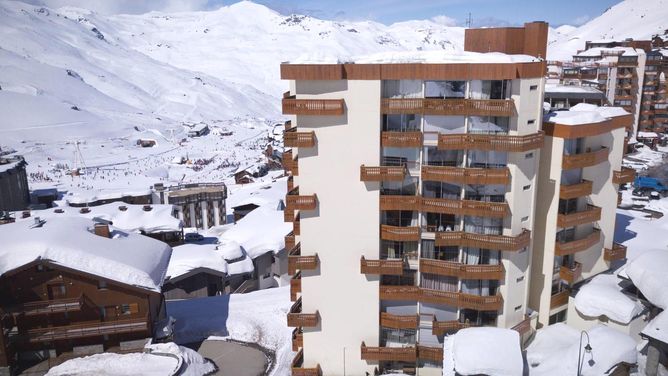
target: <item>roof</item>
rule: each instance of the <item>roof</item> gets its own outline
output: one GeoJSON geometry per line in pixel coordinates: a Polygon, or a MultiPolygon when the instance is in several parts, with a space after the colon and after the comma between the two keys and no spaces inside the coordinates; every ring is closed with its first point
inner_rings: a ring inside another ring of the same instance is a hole
{"type": "Polygon", "coordinates": [[[605,94],[599,90],[593,87],[576,85],[561,85],[545,84],[545,98],[564,98],[573,99],[577,98],[584,99],[594,99],[605,100],[606,98],[605,94]]]}
{"type": "Polygon", "coordinates": [[[125,284],[153,291],[160,292],[171,254],[171,249],[167,244],[145,236],[130,233],[111,227],[111,238],[95,235],[93,231],[94,222],[85,218],[71,217],[55,218],[48,218],[41,226],[34,226],[34,222],[21,221],[0,226],[0,239],[3,239],[3,245],[0,249],[0,276],[38,260],[47,260],[51,263],[125,284]]]}
{"type": "Polygon", "coordinates": [[[490,327],[460,329],[454,336],[447,337],[444,346],[444,375],[451,374],[452,370],[463,375],[485,374],[499,376],[509,376],[522,375],[524,367],[519,334],[516,330],[490,327]],[[487,354],[481,357],[480,354],[487,354]]]}
{"type": "Polygon", "coordinates": [[[290,64],[342,64],[346,63],[365,64],[393,64],[418,63],[441,64],[464,64],[487,63],[525,63],[542,61],[541,59],[528,55],[512,55],[496,52],[482,53],[463,51],[456,52],[452,51],[435,50],[431,51],[399,51],[385,52],[367,55],[357,56],[324,55],[322,54],[305,54],[287,63],[290,64]]]}
{"type": "Polygon", "coordinates": [[[639,302],[630,298],[623,293],[620,284],[623,281],[615,275],[605,274],[600,274],[589,281],[580,288],[575,297],[575,307],[577,311],[586,316],[593,317],[605,316],[611,320],[624,324],[628,324],[645,309],[639,302]]]}
{"type": "Polygon", "coordinates": [[[625,268],[626,275],[630,278],[633,283],[651,303],[663,309],[668,309],[668,290],[664,287],[668,286],[668,275],[665,270],[668,270],[668,252],[665,250],[654,250],[644,252],[636,258],[630,261],[625,268]]]}
{"type": "Polygon", "coordinates": [[[602,55],[602,53],[619,53],[624,56],[637,56],[641,53],[645,54],[642,49],[638,49],[631,47],[594,47],[576,54],[575,56],[586,57],[597,57],[602,55]]]}
{"type": "Polygon", "coordinates": [[[224,259],[222,253],[216,251],[216,244],[208,245],[184,244],[173,248],[172,253],[172,257],[170,261],[166,275],[166,279],[174,279],[197,269],[208,269],[223,274],[227,274],[228,268],[227,263],[224,259]]]}
{"type": "Polygon", "coordinates": [[[604,106],[602,107],[591,104],[580,103],[572,107],[567,111],[556,111],[546,114],[544,121],[567,126],[571,126],[604,122],[610,118],[615,117],[628,115],[630,114],[620,107],[610,107],[604,106]]]}
{"type": "Polygon", "coordinates": [[[110,189],[105,189],[103,190],[80,191],[78,192],[70,194],[64,198],[68,204],[83,204],[95,202],[101,200],[106,200],[119,199],[123,197],[149,196],[153,192],[149,189],[116,190],[110,189]]]}
{"type": "Polygon", "coordinates": [[[0,174],[6,172],[16,168],[24,168],[27,164],[22,156],[13,156],[9,157],[0,157],[0,174]]]}
{"type": "Polygon", "coordinates": [[[641,332],[641,335],[652,338],[661,342],[668,344],[668,311],[663,311],[653,319],[649,323],[641,332]]]}

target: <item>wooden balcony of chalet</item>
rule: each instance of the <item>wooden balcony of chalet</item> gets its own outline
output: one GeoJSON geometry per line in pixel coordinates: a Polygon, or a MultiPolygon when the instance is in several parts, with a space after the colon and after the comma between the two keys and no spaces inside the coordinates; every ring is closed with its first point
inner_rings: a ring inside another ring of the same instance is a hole
{"type": "Polygon", "coordinates": [[[559,199],[571,199],[581,197],[588,196],[592,194],[593,183],[587,180],[583,180],[579,183],[573,184],[560,186],[559,199]]]}
{"type": "Polygon", "coordinates": [[[502,264],[492,265],[471,265],[454,262],[432,259],[420,258],[420,272],[446,276],[450,276],[468,280],[503,280],[505,275],[505,270],[502,264]]]}
{"type": "Polygon", "coordinates": [[[300,271],[291,277],[290,284],[290,291],[291,301],[296,301],[301,293],[302,289],[301,271],[300,271]]]}
{"type": "Polygon", "coordinates": [[[408,211],[417,211],[421,210],[421,197],[413,195],[380,195],[380,211],[391,211],[395,210],[408,211]]]}
{"type": "Polygon", "coordinates": [[[588,167],[597,165],[606,161],[608,157],[609,149],[605,147],[601,147],[600,149],[593,151],[587,151],[587,152],[569,155],[563,155],[562,168],[566,170],[571,169],[588,167]]]}
{"type": "Polygon", "coordinates": [[[313,115],[317,116],[338,115],[343,115],[345,110],[345,104],[343,99],[296,99],[296,96],[292,95],[288,92],[286,92],[282,100],[282,113],[285,115],[313,115]]]}
{"type": "Polygon", "coordinates": [[[555,245],[555,255],[559,256],[563,256],[587,250],[588,249],[597,244],[600,240],[600,230],[594,227],[592,233],[580,239],[564,242],[557,241],[555,245]]]}
{"type": "Polygon", "coordinates": [[[636,173],[634,169],[627,167],[622,167],[620,171],[613,171],[613,178],[612,180],[614,184],[619,184],[632,183],[635,179],[636,173]]]}
{"type": "Polygon", "coordinates": [[[402,275],[404,268],[405,264],[404,260],[400,259],[367,260],[363,255],[360,260],[360,270],[362,274],[379,275],[402,275]]]}
{"type": "Polygon", "coordinates": [[[361,347],[361,359],[371,361],[390,361],[415,362],[417,359],[417,352],[416,347],[367,347],[363,341],[361,347]]]}
{"type": "Polygon", "coordinates": [[[292,351],[297,352],[302,348],[303,348],[303,332],[301,328],[296,327],[293,331],[292,334],[292,351]]]}
{"type": "Polygon", "coordinates": [[[454,246],[471,247],[507,251],[518,251],[528,246],[531,238],[531,231],[524,229],[518,236],[495,235],[479,234],[460,231],[451,231],[437,232],[435,238],[435,246],[454,246]]]}
{"type": "Polygon", "coordinates": [[[380,300],[401,300],[416,301],[435,304],[442,304],[461,308],[465,308],[483,311],[497,311],[503,307],[503,299],[501,295],[485,296],[475,295],[452,291],[445,291],[422,288],[417,286],[407,285],[380,285],[380,300]]]}
{"type": "Polygon", "coordinates": [[[299,270],[314,270],[318,268],[319,262],[319,258],[317,254],[314,255],[304,256],[301,255],[301,246],[298,242],[295,247],[289,251],[288,256],[288,274],[293,275],[299,270]]]}
{"type": "Polygon", "coordinates": [[[438,321],[434,320],[432,324],[432,335],[443,335],[449,333],[455,332],[462,329],[474,326],[468,322],[461,322],[456,320],[446,321],[438,321]]]}
{"type": "Polygon", "coordinates": [[[604,248],[604,260],[609,262],[614,261],[622,260],[626,258],[627,247],[621,244],[617,243],[613,243],[612,248],[604,248]]]}
{"type": "Polygon", "coordinates": [[[381,114],[404,114],[444,115],[467,116],[471,115],[490,116],[516,116],[516,111],[515,102],[511,99],[491,99],[487,100],[467,99],[411,98],[383,98],[381,101],[381,114]]]}
{"type": "Polygon", "coordinates": [[[407,166],[368,166],[362,165],[360,168],[360,180],[365,182],[396,181],[403,181],[408,173],[407,166]]]}
{"type": "Polygon", "coordinates": [[[396,315],[385,312],[380,312],[380,326],[388,328],[399,329],[417,329],[419,322],[419,315],[396,315]]]}
{"type": "Polygon", "coordinates": [[[84,296],[82,295],[76,298],[56,299],[30,302],[14,306],[6,310],[7,313],[20,314],[27,316],[31,316],[46,315],[56,313],[76,312],[80,311],[84,303],[84,296]]]}
{"type": "Polygon", "coordinates": [[[496,168],[470,168],[442,166],[422,166],[421,176],[424,181],[433,181],[454,183],[461,184],[495,184],[506,185],[510,183],[510,173],[508,167],[496,168]]]}
{"type": "Polygon", "coordinates": [[[314,131],[298,132],[296,127],[284,132],[284,147],[293,147],[310,148],[316,146],[316,137],[314,131]]]}
{"type": "Polygon", "coordinates": [[[423,135],[421,131],[408,131],[404,132],[394,131],[383,131],[381,134],[381,146],[386,147],[413,148],[421,148],[423,144],[423,135]]]}
{"type": "Polygon", "coordinates": [[[293,359],[291,366],[291,376],[322,376],[322,371],[319,364],[312,368],[303,368],[303,349],[299,349],[299,350],[293,359]]]}
{"type": "Polygon", "coordinates": [[[99,336],[120,334],[142,332],[150,331],[148,314],[143,317],[127,319],[97,322],[93,322],[69,325],[30,329],[23,333],[19,333],[19,337],[31,343],[39,343],[99,336]]]}
{"type": "Polygon", "coordinates": [[[551,296],[550,303],[550,309],[555,309],[563,306],[567,304],[568,304],[569,298],[569,292],[568,290],[564,290],[551,296]]]}
{"type": "Polygon", "coordinates": [[[515,135],[470,133],[464,134],[439,134],[438,141],[438,149],[443,150],[467,150],[471,149],[475,150],[517,152],[524,152],[541,148],[544,142],[544,131],[521,136],[515,135]]]}
{"type": "Polygon", "coordinates": [[[559,277],[570,285],[573,285],[576,281],[580,279],[582,272],[582,264],[578,262],[575,262],[573,267],[565,266],[561,265],[559,272],[559,277]]]}
{"type": "Polygon", "coordinates": [[[466,200],[439,198],[422,198],[422,210],[426,212],[445,214],[466,215],[473,216],[497,218],[502,218],[509,214],[509,207],[507,203],[503,202],[494,202],[470,200],[466,200]]]}
{"type": "Polygon", "coordinates": [[[420,232],[419,227],[415,226],[406,226],[408,227],[401,226],[381,225],[381,239],[385,240],[396,241],[420,241],[420,232]]]}
{"type": "Polygon", "coordinates": [[[289,312],[287,315],[287,323],[288,327],[316,327],[319,323],[319,312],[317,311],[314,313],[302,313],[302,298],[300,297],[291,307],[289,312]]]}
{"type": "Polygon", "coordinates": [[[558,214],[557,221],[557,226],[563,228],[572,227],[583,224],[595,222],[601,220],[601,208],[593,205],[587,205],[585,209],[581,211],[578,211],[567,214],[558,214]]]}

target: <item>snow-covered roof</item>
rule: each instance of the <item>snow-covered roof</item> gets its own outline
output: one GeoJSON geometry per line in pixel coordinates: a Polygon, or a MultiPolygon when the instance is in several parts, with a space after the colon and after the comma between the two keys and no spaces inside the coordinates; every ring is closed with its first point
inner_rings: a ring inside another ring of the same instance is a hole
{"type": "Polygon", "coordinates": [[[655,132],[650,132],[638,131],[637,133],[637,137],[642,138],[656,138],[660,136],[655,132]]]}
{"type": "Polygon", "coordinates": [[[545,93],[584,93],[599,94],[603,94],[601,91],[593,87],[577,85],[550,84],[545,84],[545,93]]]}
{"type": "Polygon", "coordinates": [[[608,274],[602,274],[595,277],[588,283],[580,288],[575,297],[575,307],[582,315],[593,317],[605,316],[611,320],[625,324],[631,323],[632,319],[643,311],[643,306],[638,302],[633,300],[621,292],[622,288],[619,284],[621,281],[617,276],[608,274]]]}
{"type": "Polygon", "coordinates": [[[624,56],[639,56],[639,51],[632,47],[595,47],[581,52],[574,56],[587,57],[594,57],[601,56],[602,53],[619,53],[624,56]]]}
{"type": "Polygon", "coordinates": [[[544,119],[545,121],[557,123],[561,125],[577,125],[603,122],[612,117],[628,115],[629,113],[620,107],[598,106],[591,104],[580,103],[572,107],[567,111],[556,111],[546,114],[544,119]]]}
{"type": "Polygon", "coordinates": [[[20,166],[25,166],[26,162],[24,161],[23,157],[19,156],[12,156],[10,157],[0,157],[0,173],[2,173],[10,170],[20,166]]]}
{"type": "Polygon", "coordinates": [[[483,53],[464,51],[455,51],[434,50],[430,51],[391,51],[359,56],[349,56],[314,54],[305,54],[289,62],[291,64],[341,64],[346,63],[369,64],[388,64],[411,63],[449,64],[502,63],[524,63],[541,61],[540,59],[529,55],[511,55],[498,52],[483,53]]]}
{"type": "Polygon", "coordinates": [[[125,232],[112,227],[111,239],[93,233],[94,222],[87,218],[64,217],[47,219],[41,226],[36,226],[31,221],[21,221],[0,226],[0,238],[2,242],[0,249],[0,275],[23,266],[37,260],[48,260],[52,263],[126,284],[154,291],[160,291],[171,255],[171,248],[164,243],[145,236],[125,232]]]}
{"type": "Polygon", "coordinates": [[[519,333],[515,330],[490,327],[481,327],[479,328],[468,328],[460,330],[455,334],[446,338],[444,342],[444,361],[443,372],[444,376],[456,373],[463,375],[475,375],[480,374],[500,376],[514,376],[523,374],[523,359],[521,350],[519,333]]]}
{"type": "Polygon", "coordinates": [[[662,312],[649,322],[649,323],[641,332],[642,335],[653,338],[664,343],[668,344],[668,311],[664,311],[662,312]]]}
{"type": "Polygon", "coordinates": [[[196,269],[204,268],[227,274],[228,269],[227,264],[221,253],[216,251],[216,245],[211,245],[184,244],[184,245],[177,246],[172,249],[172,256],[170,260],[166,275],[166,279],[172,279],[178,277],[196,269]]]}
{"type": "Polygon", "coordinates": [[[119,199],[123,197],[131,197],[152,195],[152,191],[149,189],[122,189],[124,190],[116,189],[98,189],[100,190],[80,191],[69,194],[65,199],[68,204],[83,204],[90,203],[101,200],[119,199]]]}
{"type": "Polygon", "coordinates": [[[645,251],[628,263],[625,269],[626,275],[631,279],[633,283],[651,303],[663,309],[668,309],[668,280],[668,251],[664,250],[645,251]]]}

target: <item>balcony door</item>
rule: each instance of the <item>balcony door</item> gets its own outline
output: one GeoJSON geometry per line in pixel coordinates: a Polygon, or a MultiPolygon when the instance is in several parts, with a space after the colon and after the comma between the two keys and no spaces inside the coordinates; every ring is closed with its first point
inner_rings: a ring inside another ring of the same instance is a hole
{"type": "Polygon", "coordinates": [[[63,299],[66,295],[66,289],[64,284],[62,283],[57,283],[55,284],[49,284],[47,287],[49,300],[63,299]]]}

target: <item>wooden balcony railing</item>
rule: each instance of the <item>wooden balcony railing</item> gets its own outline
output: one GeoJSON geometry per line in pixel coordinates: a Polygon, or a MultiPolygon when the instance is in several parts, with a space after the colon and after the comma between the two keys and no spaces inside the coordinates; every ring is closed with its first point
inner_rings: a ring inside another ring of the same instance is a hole
{"type": "Polygon", "coordinates": [[[422,198],[422,210],[426,212],[446,214],[464,215],[497,218],[504,218],[509,212],[509,208],[507,203],[489,202],[483,201],[437,198],[422,198]]]}
{"type": "Polygon", "coordinates": [[[630,183],[634,182],[636,173],[634,169],[627,167],[622,167],[620,171],[613,171],[613,178],[612,180],[614,184],[621,184],[630,183]]]}
{"type": "Polygon", "coordinates": [[[522,136],[510,135],[480,134],[439,134],[438,143],[438,149],[445,150],[465,150],[470,149],[491,151],[522,152],[542,148],[544,141],[544,132],[540,131],[536,133],[522,136]]]}
{"type": "Polygon", "coordinates": [[[559,275],[560,279],[564,280],[570,285],[576,282],[581,277],[582,271],[582,264],[578,262],[575,262],[573,267],[571,268],[567,266],[561,266],[560,268],[559,275]]]}
{"type": "Polygon", "coordinates": [[[460,293],[459,295],[458,306],[461,308],[465,308],[477,310],[482,311],[496,311],[500,310],[503,306],[503,299],[501,295],[483,296],[460,293]]]}
{"type": "Polygon", "coordinates": [[[363,341],[361,347],[361,360],[380,361],[392,361],[415,362],[417,358],[417,352],[415,347],[367,347],[363,341]]]}
{"type": "Polygon", "coordinates": [[[454,246],[471,247],[507,251],[517,251],[526,247],[530,244],[531,234],[529,230],[524,229],[519,235],[515,236],[493,235],[480,234],[457,231],[436,232],[435,246],[454,246]]]}
{"type": "Polygon", "coordinates": [[[302,347],[303,349],[303,333],[301,329],[296,327],[293,331],[292,334],[292,351],[298,352],[302,347]]]}
{"type": "Polygon", "coordinates": [[[432,324],[432,335],[442,335],[460,330],[461,329],[466,328],[474,326],[467,322],[462,322],[454,320],[450,321],[438,321],[434,320],[432,324]]]}
{"type": "Polygon", "coordinates": [[[298,295],[301,294],[302,283],[301,276],[301,272],[298,272],[291,278],[290,283],[290,289],[291,301],[295,302],[298,298],[298,295]]]}
{"type": "Polygon", "coordinates": [[[583,224],[595,222],[601,220],[601,208],[593,205],[587,205],[586,209],[582,211],[575,212],[568,214],[558,214],[557,221],[557,225],[562,228],[571,227],[583,224]]]}
{"type": "Polygon", "coordinates": [[[305,132],[288,131],[284,133],[284,147],[297,147],[310,148],[316,145],[315,131],[305,132]]]}
{"type": "Polygon", "coordinates": [[[300,213],[297,213],[297,214],[294,219],[293,224],[293,231],[296,236],[299,236],[300,234],[300,213]]]}
{"type": "Polygon", "coordinates": [[[420,288],[416,286],[408,286],[402,285],[398,286],[386,285],[380,285],[380,300],[397,300],[420,301],[420,288]]]}
{"type": "Polygon", "coordinates": [[[419,227],[414,226],[408,227],[399,226],[381,225],[381,239],[385,240],[398,241],[420,241],[420,234],[419,227]]]}
{"type": "Polygon", "coordinates": [[[569,298],[569,290],[565,290],[563,291],[551,296],[550,303],[550,309],[555,309],[565,305],[568,304],[569,298]]]}
{"type": "Polygon", "coordinates": [[[298,160],[297,158],[293,159],[293,154],[292,150],[287,150],[289,151],[284,152],[282,159],[283,168],[287,171],[290,171],[293,176],[298,176],[298,160]]]}
{"type": "Polygon", "coordinates": [[[622,260],[626,258],[627,247],[621,244],[617,243],[613,243],[613,248],[604,248],[604,260],[609,262],[612,261],[622,260]]]}
{"type": "Polygon", "coordinates": [[[282,98],[282,113],[285,115],[317,115],[321,116],[330,115],[344,115],[345,104],[343,99],[295,99],[294,97],[282,98]]]}
{"type": "Polygon", "coordinates": [[[284,132],[286,132],[292,129],[292,124],[291,120],[288,120],[284,122],[284,132]]]}
{"type": "Polygon", "coordinates": [[[294,231],[291,231],[290,233],[285,236],[285,248],[286,250],[290,250],[293,249],[296,244],[295,240],[295,236],[294,231]]]}
{"type": "Polygon", "coordinates": [[[596,151],[591,151],[583,153],[570,155],[563,155],[562,168],[568,170],[568,169],[583,168],[592,166],[597,165],[607,160],[608,156],[608,148],[604,147],[596,151]]]}
{"type": "Polygon", "coordinates": [[[560,190],[559,199],[570,199],[587,196],[592,194],[592,189],[593,185],[591,181],[583,180],[579,183],[568,185],[561,185],[560,190]]]}
{"type": "Polygon", "coordinates": [[[585,237],[584,238],[567,242],[561,242],[557,241],[555,245],[555,255],[559,256],[563,256],[587,250],[588,249],[597,244],[600,240],[600,231],[601,230],[594,228],[592,233],[585,237]]]}
{"type": "Polygon", "coordinates": [[[290,175],[287,179],[287,190],[289,191],[293,189],[294,189],[294,176],[290,175]]]}
{"type": "Polygon", "coordinates": [[[374,167],[361,165],[360,170],[360,180],[365,182],[372,181],[403,181],[408,172],[406,166],[376,166],[374,167]]]}
{"type": "Polygon", "coordinates": [[[310,256],[302,256],[300,243],[296,243],[298,244],[289,252],[288,257],[288,274],[292,275],[296,274],[297,270],[314,270],[318,268],[319,262],[319,258],[317,254],[310,256]]]}
{"type": "Polygon", "coordinates": [[[291,376],[322,376],[322,371],[319,364],[312,368],[303,368],[303,349],[299,349],[299,350],[293,359],[291,366],[291,376]]]}
{"type": "Polygon", "coordinates": [[[474,280],[503,280],[505,274],[505,270],[502,264],[494,265],[470,265],[447,261],[421,258],[420,261],[420,272],[448,276],[457,277],[461,279],[474,280]]]}
{"type": "Polygon", "coordinates": [[[380,195],[380,210],[385,211],[401,210],[402,211],[419,211],[421,208],[421,200],[420,196],[396,195],[380,195]]]}
{"type": "Polygon", "coordinates": [[[418,327],[419,319],[419,315],[395,315],[384,312],[380,312],[380,326],[388,328],[399,329],[415,329],[418,327]]]}
{"type": "Polygon", "coordinates": [[[362,274],[385,275],[402,275],[404,267],[404,261],[400,259],[374,260],[366,260],[362,255],[360,262],[360,269],[362,274]]]}
{"type": "Polygon", "coordinates": [[[381,145],[384,147],[416,148],[421,148],[423,144],[423,135],[421,131],[409,131],[405,132],[391,131],[383,131],[381,135],[381,145]]]}
{"type": "Polygon", "coordinates": [[[59,299],[30,302],[15,306],[6,311],[13,313],[21,313],[27,316],[34,316],[48,314],[80,311],[83,304],[84,295],[80,295],[78,298],[59,299]]]}
{"type": "Polygon", "coordinates": [[[148,332],[149,329],[148,316],[139,318],[80,324],[76,324],[63,326],[31,329],[22,334],[29,342],[34,343],[81,338],[88,337],[139,332],[148,332]]]}
{"type": "Polygon", "coordinates": [[[286,195],[286,208],[289,208],[291,210],[315,210],[317,206],[317,197],[315,194],[309,195],[299,195],[299,187],[296,187],[286,195]]]}
{"type": "Polygon", "coordinates": [[[473,295],[460,292],[435,290],[413,286],[402,285],[398,286],[388,285],[380,285],[380,299],[394,301],[399,300],[418,301],[426,303],[441,304],[462,308],[466,308],[484,311],[496,311],[502,308],[503,304],[503,299],[501,295],[485,296],[473,295]]]}
{"type": "Polygon", "coordinates": [[[316,327],[319,322],[319,312],[317,311],[314,313],[302,313],[302,298],[300,297],[291,307],[290,311],[287,315],[287,323],[288,327],[316,327]]]}
{"type": "Polygon", "coordinates": [[[386,114],[400,114],[404,113],[413,114],[438,115],[457,115],[461,116],[474,115],[501,116],[515,116],[516,112],[514,101],[511,99],[493,99],[487,100],[465,99],[445,99],[423,98],[383,98],[381,101],[381,113],[386,114]]]}
{"type": "Polygon", "coordinates": [[[417,348],[417,354],[419,359],[437,363],[442,364],[444,355],[443,352],[443,347],[432,347],[428,346],[418,345],[417,348]]]}
{"type": "Polygon", "coordinates": [[[506,185],[510,183],[510,173],[508,167],[498,168],[469,168],[440,166],[422,166],[421,176],[423,180],[445,182],[461,184],[497,184],[506,185]]]}

